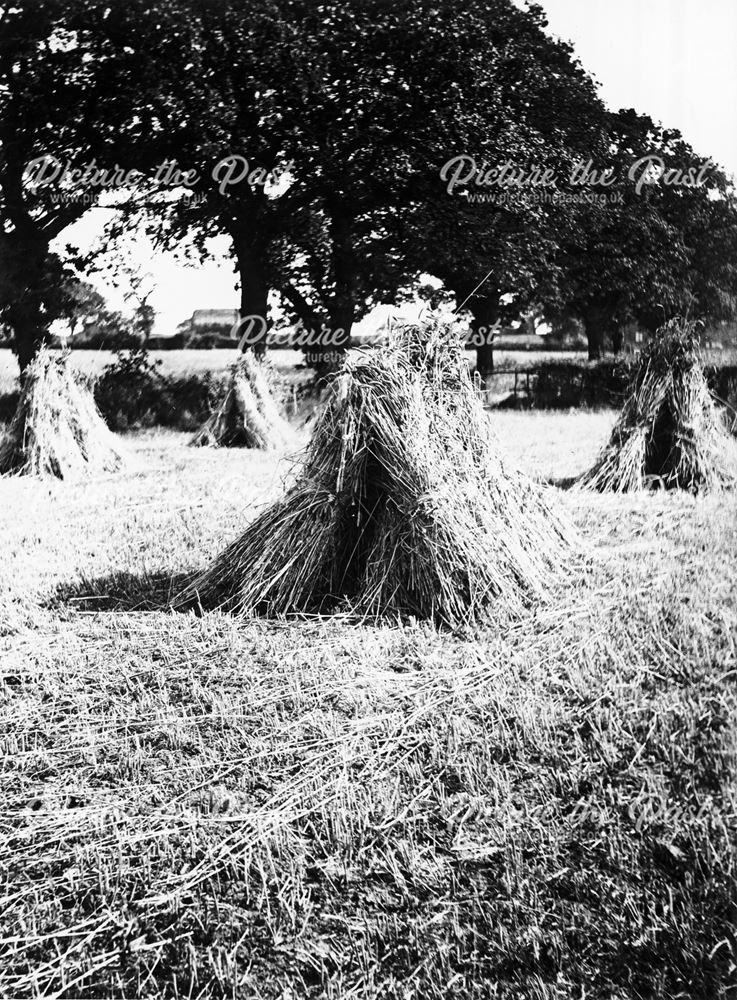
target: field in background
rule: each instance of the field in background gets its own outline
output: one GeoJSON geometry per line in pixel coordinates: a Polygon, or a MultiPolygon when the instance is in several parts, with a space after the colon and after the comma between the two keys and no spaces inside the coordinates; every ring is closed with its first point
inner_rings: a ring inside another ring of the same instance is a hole
{"type": "MultiPolygon", "coordinates": [[[[212,349],[214,350],[150,351],[151,359],[162,361],[162,372],[169,374],[180,375],[209,371],[216,373],[223,372],[237,356],[235,350],[212,349]]],[[[544,361],[564,358],[571,361],[584,359],[586,355],[578,353],[528,352],[502,352],[495,353],[495,362],[498,367],[509,367],[513,365],[530,365],[544,361]]],[[[74,364],[84,373],[97,373],[116,358],[113,351],[83,351],[73,351],[74,364]]],[[[17,362],[9,349],[0,349],[0,394],[10,392],[17,387],[17,362]]],[[[275,350],[268,353],[271,360],[279,369],[287,370],[303,362],[302,352],[290,350],[275,350]]],[[[469,361],[475,358],[475,353],[469,350],[469,361]]]]}
{"type": "MultiPolygon", "coordinates": [[[[0,528],[4,543],[0,577],[0,733],[4,754],[1,884],[0,995],[110,998],[484,1000],[675,997],[727,1000],[737,957],[732,933],[736,839],[737,513],[733,503],[678,494],[623,498],[558,493],[584,540],[581,562],[544,602],[471,635],[440,633],[427,625],[350,624],[338,618],[300,623],[175,615],[164,610],[168,594],[237,534],[292,473],[301,438],[288,455],[188,448],[186,434],[157,431],[128,435],[134,469],[82,485],[0,479],[0,528]]],[[[609,413],[496,413],[491,419],[504,448],[541,480],[573,476],[592,460],[615,416],[609,413]]]]}
{"type": "MultiPolygon", "coordinates": [[[[222,373],[237,356],[235,350],[216,349],[208,350],[185,349],[174,351],[150,351],[151,359],[162,361],[162,372],[178,376],[204,372],[222,373]]],[[[502,372],[515,371],[525,372],[547,362],[559,364],[584,364],[587,360],[586,352],[516,351],[500,351],[494,353],[494,366],[502,372]]],[[[113,351],[88,351],[78,350],[73,352],[74,363],[84,373],[98,373],[108,364],[116,359],[113,351]]],[[[0,349],[0,394],[11,392],[17,387],[17,362],[9,349],[0,349]]],[[[268,353],[272,361],[281,370],[287,371],[304,362],[302,352],[294,350],[273,350],[268,353]]],[[[737,365],[737,353],[732,351],[704,351],[704,357],[707,363],[725,367],[737,365]]],[[[500,391],[507,391],[513,384],[514,378],[500,373],[498,386],[500,391]]],[[[468,350],[469,364],[475,364],[475,352],[468,350]]]]}
{"type": "MultiPolygon", "coordinates": [[[[235,350],[205,350],[150,351],[152,361],[162,361],[162,371],[167,374],[182,375],[209,371],[215,373],[224,372],[237,356],[235,350]]],[[[89,374],[101,372],[104,367],[115,360],[116,354],[110,351],[80,351],[72,351],[74,364],[80,371],[89,374]]],[[[10,350],[0,350],[0,393],[12,391],[17,385],[17,364],[10,350]]],[[[273,362],[281,369],[288,369],[301,362],[301,354],[297,351],[280,351],[270,353],[273,362]]]]}

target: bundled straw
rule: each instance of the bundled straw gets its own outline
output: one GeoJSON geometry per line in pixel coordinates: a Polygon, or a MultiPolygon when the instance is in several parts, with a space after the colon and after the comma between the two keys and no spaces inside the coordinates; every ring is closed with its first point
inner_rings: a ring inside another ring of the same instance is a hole
{"type": "Polygon", "coordinates": [[[284,497],[262,513],[178,599],[177,606],[221,607],[239,613],[307,613],[327,611],[344,601],[363,616],[410,615],[454,625],[483,619],[497,600],[516,609],[529,597],[542,594],[569,547],[569,532],[545,501],[543,491],[501,461],[486,418],[468,376],[462,346],[441,329],[422,331],[414,328],[389,347],[364,354],[347,364],[332,386],[331,396],[319,417],[301,476],[284,497]]]}
{"type": "Polygon", "coordinates": [[[660,331],[646,347],[631,390],[609,440],[593,467],[580,478],[579,485],[591,490],[624,492],[659,486],[668,489],[678,488],[698,492],[737,485],[737,444],[730,435],[720,412],[711,396],[703,371],[698,349],[696,323],[682,321],[670,323],[660,331]]]}
{"type": "Polygon", "coordinates": [[[26,372],[18,406],[10,425],[0,443],[0,473],[14,473],[22,475],[52,476],[62,479],[74,479],[90,473],[117,471],[124,463],[124,453],[117,439],[108,428],[96,406],[91,392],[71,367],[68,353],[55,357],[47,348],[42,348],[26,372]]]}
{"type": "Polygon", "coordinates": [[[192,445],[222,447],[240,447],[266,449],[280,446],[289,440],[290,429],[282,415],[275,399],[276,377],[269,364],[257,358],[253,352],[245,352],[231,368],[231,379],[228,391],[222,403],[192,440],[192,445]]]}

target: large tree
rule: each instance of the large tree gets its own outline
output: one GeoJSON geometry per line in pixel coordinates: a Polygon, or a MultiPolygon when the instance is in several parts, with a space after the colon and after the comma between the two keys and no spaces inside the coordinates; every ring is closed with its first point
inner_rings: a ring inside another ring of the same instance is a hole
{"type": "Polygon", "coordinates": [[[300,147],[294,151],[296,179],[314,194],[292,239],[300,252],[291,265],[305,312],[325,311],[331,324],[346,328],[376,299],[390,300],[425,272],[437,275],[473,310],[475,326],[495,320],[503,292],[529,293],[536,280],[544,281],[553,249],[538,223],[545,210],[536,204],[515,211],[490,204],[472,204],[448,190],[441,174],[445,163],[459,155],[470,155],[481,168],[511,160],[524,165],[543,163],[555,171],[600,140],[602,109],[591,80],[573,58],[570,47],[547,37],[542,9],[533,5],[523,11],[507,0],[467,3],[384,3],[376,1],[346,12],[342,4],[322,6],[301,21],[302,50],[317,54],[295,73],[307,96],[300,120],[300,147]],[[320,52],[318,77],[312,67],[320,52]]]}
{"type": "MultiPolygon", "coordinates": [[[[342,350],[353,324],[375,302],[395,299],[425,271],[437,275],[471,313],[476,330],[503,318],[503,303],[578,316],[585,322],[594,356],[626,320],[679,309],[685,292],[711,310],[732,308],[734,271],[708,240],[709,229],[718,230],[721,249],[734,247],[734,210],[721,178],[705,189],[648,188],[644,197],[629,180],[620,184],[623,201],[614,205],[552,203],[528,188],[506,205],[470,180],[449,191],[447,161],[466,156],[483,172],[509,162],[513,172],[544,169],[561,179],[582,159],[622,169],[647,152],[660,151],[682,164],[694,153],[677,136],[632,113],[608,116],[570,47],[549,37],[540,7],[519,8],[510,0],[413,0],[313,3],[301,0],[168,0],[135,0],[115,6],[101,0],[22,0],[9,14],[0,55],[0,182],[2,219],[0,310],[15,329],[21,363],[25,366],[59,307],[55,297],[63,275],[49,242],[87,208],[81,200],[59,201],[59,188],[74,189],[74,181],[33,189],[26,182],[28,162],[47,151],[78,167],[94,158],[105,169],[135,170],[137,187],[119,218],[119,233],[141,209],[161,246],[179,247],[188,236],[196,251],[204,254],[208,235],[227,234],[241,287],[241,314],[268,317],[269,293],[278,292],[287,311],[307,326],[342,331],[342,350]]],[[[479,351],[479,368],[489,365],[488,351],[479,351]]]]}
{"type": "Polygon", "coordinates": [[[12,328],[14,349],[23,372],[47,335],[50,324],[64,312],[70,271],[50,246],[93,205],[103,187],[86,178],[70,173],[67,166],[89,167],[117,133],[114,105],[92,85],[94,72],[89,34],[86,29],[87,5],[83,0],[19,0],[0,9],[0,320],[12,328]]]}
{"type": "Polygon", "coordinates": [[[493,349],[488,330],[555,296],[559,271],[557,259],[561,218],[566,211],[551,200],[560,183],[571,174],[577,163],[602,153],[605,145],[605,110],[598,98],[594,84],[567,44],[551,38],[546,32],[547,23],[542,9],[534,4],[526,12],[506,4],[484,14],[486,57],[480,81],[484,97],[475,107],[481,118],[464,125],[442,177],[432,177],[434,188],[405,221],[402,250],[418,269],[435,274],[454,295],[458,307],[470,311],[472,331],[477,340],[477,368],[483,377],[493,369],[493,349]]]}
{"type": "MultiPolygon", "coordinates": [[[[370,0],[357,6],[334,1],[316,6],[307,0],[264,0],[245,7],[236,0],[173,0],[168,4],[137,1],[106,12],[99,64],[104,88],[125,96],[131,116],[119,154],[150,177],[157,163],[170,159],[197,178],[190,185],[197,198],[162,204],[160,196],[149,202],[155,226],[167,246],[180,242],[185,232],[195,233],[200,248],[209,234],[229,235],[241,285],[241,313],[266,315],[269,290],[279,291],[286,309],[306,326],[341,331],[343,348],[353,323],[376,301],[392,299],[424,269],[438,273],[464,297],[491,268],[497,268],[496,295],[513,269],[516,287],[528,289],[547,272],[543,238],[530,236],[536,209],[521,213],[474,206],[448,195],[439,174],[446,160],[463,151],[491,164],[506,159],[565,164],[598,133],[595,118],[599,110],[592,83],[563,44],[549,40],[540,8],[521,11],[509,0],[454,3],[431,0],[370,0]],[[223,158],[232,157],[235,174],[244,161],[263,178],[289,163],[289,172],[280,187],[242,178],[239,183],[224,183],[223,158]]],[[[470,303],[477,313],[495,298],[486,290],[470,303]]]]}
{"type": "Polygon", "coordinates": [[[598,358],[605,349],[619,349],[624,324],[632,322],[651,331],[673,316],[686,313],[705,320],[729,318],[733,313],[737,283],[737,216],[734,199],[724,173],[697,155],[676,130],[663,129],[646,116],[630,110],[608,115],[606,161],[616,182],[607,190],[611,197],[599,204],[586,202],[574,205],[560,217],[557,292],[546,304],[552,313],[572,315],[584,322],[591,359],[598,358]]]}

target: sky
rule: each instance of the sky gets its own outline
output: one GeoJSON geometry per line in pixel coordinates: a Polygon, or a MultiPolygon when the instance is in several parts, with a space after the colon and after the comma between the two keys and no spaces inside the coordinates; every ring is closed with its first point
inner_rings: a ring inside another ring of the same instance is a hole
{"type": "MultiPolygon", "coordinates": [[[[700,156],[709,156],[735,177],[737,171],[737,0],[540,0],[548,16],[550,33],[571,42],[585,69],[599,82],[602,100],[613,109],[632,107],[666,126],[678,128],[700,156]]],[[[213,259],[204,265],[185,267],[170,254],[156,253],[142,236],[131,248],[131,255],[156,288],[149,301],[157,312],[155,334],[164,335],[174,333],[178,324],[199,308],[238,308],[238,296],[226,238],[212,243],[213,259]]],[[[109,213],[97,208],[63,233],[58,246],[70,243],[87,248],[101,230],[109,213]]],[[[128,309],[121,293],[97,278],[94,282],[113,308],[128,309]]]]}
{"type": "Polygon", "coordinates": [[[559,0],[540,0],[549,20],[549,32],[572,43],[583,66],[601,84],[600,97],[613,109],[632,107],[666,126],[678,128],[700,156],[709,156],[731,175],[737,174],[737,0],[559,0]]]}

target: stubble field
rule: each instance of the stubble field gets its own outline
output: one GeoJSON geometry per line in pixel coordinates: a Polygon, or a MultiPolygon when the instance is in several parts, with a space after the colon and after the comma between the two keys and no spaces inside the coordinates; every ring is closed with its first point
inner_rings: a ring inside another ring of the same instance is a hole
{"type": "MultiPolygon", "coordinates": [[[[403,998],[725,998],[735,995],[737,513],[733,497],[694,498],[680,494],[604,498],[559,490],[560,501],[580,530],[584,558],[545,602],[475,633],[443,633],[423,623],[356,624],[337,618],[295,622],[174,614],[165,608],[171,591],[236,535],[291,474],[302,440],[286,455],[189,448],[183,433],[130,434],[131,471],[80,485],[0,479],[0,677],[0,727],[4,754],[0,840],[0,997],[403,998]]],[[[505,413],[490,418],[503,447],[538,480],[564,480],[583,470],[603,442],[615,414],[505,413]]]]}

